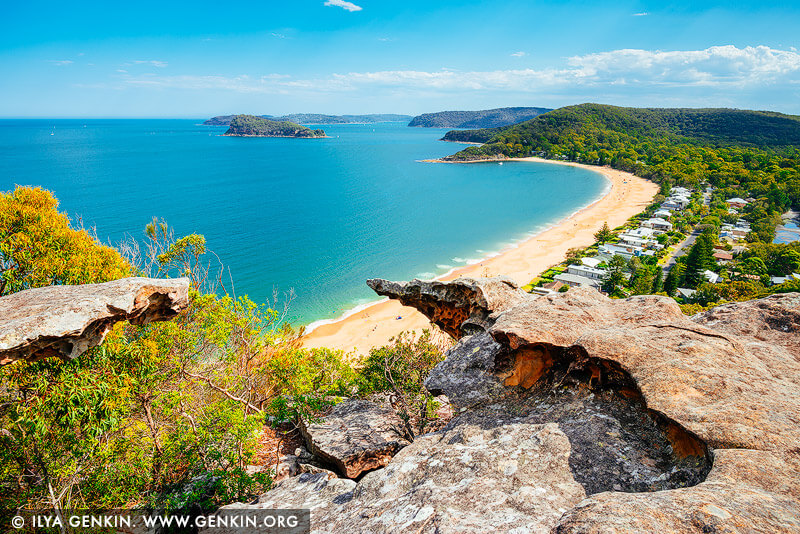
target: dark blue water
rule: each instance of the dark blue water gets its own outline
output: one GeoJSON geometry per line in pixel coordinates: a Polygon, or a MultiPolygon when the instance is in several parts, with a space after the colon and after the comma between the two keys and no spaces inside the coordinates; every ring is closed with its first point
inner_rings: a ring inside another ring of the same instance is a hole
{"type": "Polygon", "coordinates": [[[447,156],[463,146],[439,141],[445,130],[413,128],[397,123],[323,126],[329,139],[221,138],[224,127],[203,126],[192,120],[0,120],[0,170],[5,191],[17,184],[42,186],[57,195],[61,210],[93,227],[102,241],[114,244],[130,235],[141,239],[145,226],[154,216],[164,218],[179,235],[200,233],[229,270],[238,296],[244,294],[262,304],[276,291],[296,293],[289,316],[297,325],[332,318],[375,297],[363,282],[368,278],[408,279],[415,276],[430,277],[496,251],[548,226],[597,198],[607,185],[598,173],[570,167],[533,163],[429,164],[417,160],[447,156]]]}

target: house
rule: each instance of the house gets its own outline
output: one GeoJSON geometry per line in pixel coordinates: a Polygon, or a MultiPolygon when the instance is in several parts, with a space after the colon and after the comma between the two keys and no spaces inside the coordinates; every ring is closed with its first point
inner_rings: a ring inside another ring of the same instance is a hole
{"type": "Polygon", "coordinates": [[[719,282],[721,277],[717,273],[713,273],[715,272],[709,270],[705,270],[703,273],[704,278],[710,282],[710,283],[715,284],[719,282]]]}
{"type": "Polygon", "coordinates": [[[591,287],[596,289],[600,287],[600,282],[583,276],[565,273],[554,276],[554,280],[572,287],[591,287]]]}
{"type": "Polygon", "coordinates": [[[718,251],[713,254],[714,259],[720,264],[724,265],[730,262],[734,258],[730,253],[722,251],[718,251]]]}
{"type": "Polygon", "coordinates": [[[582,264],[587,266],[590,267],[597,268],[603,261],[602,259],[595,257],[583,257],[581,260],[582,264]]]}
{"type": "Polygon", "coordinates": [[[548,290],[557,292],[559,290],[566,285],[563,283],[558,281],[554,281],[542,285],[541,287],[542,287],[548,290]]]}
{"type": "Polygon", "coordinates": [[[656,218],[660,218],[665,220],[669,220],[671,218],[672,214],[672,212],[668,209],[664,209],[662,206],[662,208],[658,210],[654,213],[654,217],[656,218]]]}
{"type": "Polygon", "coordinates": [[[678,297],[679,296],[684,299],[690,299],[696,292],[695,290],[686,288],[677,288],[676,293],[677,291],[678,297]]]}
{"type": "Polygon", "coordinates": [[[688,189],[683,187],[672,187],[670,193],[671,191],[671,195],[675,195],[688,196],[691,194],[691,190],[688,189]]]}
{"type": "Polygon", "coordinates": [[[688,197],[677,196],[675,197],[671,197],[663,202],[661,205],[661,209],[681,210],[685,209],[689,205],[690,201],[688,197]]]}
{"type": "Polygon", "coordinates": [[[672,223],[660,218],[651,218],[641,223],[641,226],[645,228],[650,228],[657,231],[664,232],[672,230],[672,223]]]}
{"type": "Polygon", "coordinates": [[[644,239],[625,234],[620,235],[620,242],[629,245],[645,248],[651,241],[647,239],[644,239]]]}
{"type": "Polygon", "coordinates": [[[776,285],[784,283],[788,281],[795,280],[800,280],[800,274],[796,273],[792,273],[786,276],[780,277],[775,276],[770,278],[771,284],[776,285]]]}
{"type": "Polygon", "coordinates": [[[653,238],[655,234],[652,228],[643,228],[638,228],[629,230],[622,235],[629,235],[635,237],[646,239],[649,238],[653,238]]]}
{"type": "Polygon", "coordinates": [[[737,197],[726,200],[726,202],[730,208],[740,209],[744,207],[748,204],[747,200],[737,197]]]}
{"type": "Polygon", "coordinates": [[[599,253],[611,256],[618,255],[628,260],[642,250],[641,247],[637,247],[628,245],[612,244],[604,244],[599,247],[599,253]]]}
{"type": "Polygon", "coordinates": [[[567,273],[577,275],[596,280],[601,280],[606,276],[606,271],[602,269],[595,268],[583,265],[577,265],[573,264],[568,266],[567,273]]]}

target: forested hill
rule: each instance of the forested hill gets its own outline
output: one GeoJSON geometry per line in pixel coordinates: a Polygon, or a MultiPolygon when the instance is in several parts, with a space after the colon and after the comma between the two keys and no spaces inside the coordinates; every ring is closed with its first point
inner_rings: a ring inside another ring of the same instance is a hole
{"type": "Polygon", "coordinates": [[[526,122],[504,128],[489,130],[452,131],[445,135],[444,140],[489,143],[517,143],[540,150],[547,150],[548,145],[557,145],[569,139],[603,143],[610,140],[606,137],[613,132],[637,138],[646,137],[668,137],[672,139],[717,146],[734,145],[773,146],[800,145],[800,117],[771,112],[728,109],[648,108],[627,108],[596,104],[581,104],[557,109],[526,122]]]}
{"type": "Polygon", "coordinates": [[[493,128],[515,124],[528,120],[552,110],[547,108],[527,107],[510,107],[476,111],[447,111],[423,114],[413,118],[408,126],[415,127],[462,128],[493,128]]]}
{"type": "MultiPolygon", "coordinates": [[[[281,122],[292,122],[300,124],[339,124],[362,123],[393,122],[406,122],[413,118],[408,115],[386,114],[350,115],[337,115],[315,114],[298,113],[277,117],[269,115],[260,115],[259,117],[281,122]]],[[[234,115],[222,115],[207,120],[202,124],[207,125],[229,125],[234,115]]]]}
{"type": "MultiPolygon", "coordinates": [[[[768,198],[771,211],[800,207],[800,117],[771,112],[724,109],[674,109],[626,108],[594,104],[583,104],[558,109],[521,124],[499,129],[481,146],[469,147],[445,159],[453,162],[508,157],[538,156],[596,165],[609,165],[661,183],[666,182],[694,187],[707,183],[719,188],[728,188],[731,196],[768,198]]],[[[471,132],[457,132],[463,141],[482,141],[488,132],[476,130],[471,132]]]]}
{"type": "Polygon", "coordinates": [[[311,130],[311,129],[292,122],[282,121],[275,121],[251,115],[236,115],[232,119],[228,130],[222,135],[229,136],[252,137],[284,137],[313,138],[326,137],[324,130],[311,130]]]}

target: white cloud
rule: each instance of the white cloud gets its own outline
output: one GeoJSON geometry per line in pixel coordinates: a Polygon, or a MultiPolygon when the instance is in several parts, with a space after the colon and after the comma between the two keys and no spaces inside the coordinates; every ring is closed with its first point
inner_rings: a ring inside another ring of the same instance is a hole
{"type": "Polygon", "coordinates": [[[274,74],[263,76],[167,76],[153,75],[149,77],[124,75],[121,83],[127,85],[167,88],[226,90],[247,93],[320,95],[324,94],[366,91],[385,91],[394,94],[455,95],[475,91],[495,91],[503,93],[538,94],[565,94],[580,91],[589,95],[601,95],[608,91],[624,91],[636,95],[659,94],[679,88],[697,92],[697,88],[704,88],[698,95],[710,95],[706,88],[714,87],[734,95],[744,89],[757,89],[776,84],[794,84],[800,81],[800,53],[761,46],[739,48],[730,45],[692,51],[655,51],[627,49],[570,57],[561,65],[540,69],[517,69],[482,71],[463,71],[448,69],[433,71],[405,70],[335,73],[313,79],[299,79],[288,75],[274,74]]]}
{"type": "Polygon", "coordinates": [[[340,7],[350,12],[361,11],[363,8],[351,2],[343,0],[326,0],[324,3],[325,6],[340,7]]]}
{"type": "Polygon", "coordinates": [[[643,16],[647,16],[650,14],[647,12],[642,12],[638,13],[635,13],[631,16],[639,17],[643,16]]]}
{"type": "Polygon", "coordinates": [[[56,66],[66,66],[74,63],[73,62],[72,60],[48,60],[48,62],[56,66]]]}
{"type": "Polygon", "coordinates": [[[737,48],[731,44],[694,51],[653,51],[630,49],[576,56],[568,59],[568,65],[582,74],[585,78],[600,81],[623,77],[642,83],[653,83],[677,85],[746,85],[771,83],[783,77],[797,73],[800,69],[800,54],[794,51],[778,50],[763,46],[737,48]]]}
{"type": "Polygon", "coordinates": [[[511,54],[510,53],[511,57],[515,57],[519,58],[523,57],[527,55],[527,53],[523,51],[518,51],[511,54]]]}
{"type": "Polygon", "coordinates": [[[279,33],[275,32],[271,32],[271,35],[276,38],[281,39],[285,39],[286,37],[286,35],[279,33]]]}
{"type": "Polygon", "coordinates": [[[159,68],[164,68],[168,66],[168,63],[164,61],[154,60],[135,60],[131,63],[140,65],[145,64],[151,65],[159,68]]]}

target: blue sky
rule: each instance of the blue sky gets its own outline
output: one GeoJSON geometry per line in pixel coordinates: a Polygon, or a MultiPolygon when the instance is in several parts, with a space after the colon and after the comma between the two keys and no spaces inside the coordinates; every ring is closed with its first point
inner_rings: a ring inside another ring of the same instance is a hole
{"type": "Polygon", "coordinates": [[[607,2],[459,1],[311,0],[244,2],[169,1],[107,2],[53,2],[32,0],[9,2],[3,7],[4,29],[0,36],[0,117],[202,117],[231,113],[419,113],[451,109],[482,109],[506,106],[556,107],[588,101],[635,106],[734,107],[800,113],[800,5],[796,2],[753,2],[739,7],[728,1],[674,3],[627,1],[607,2]]]}

